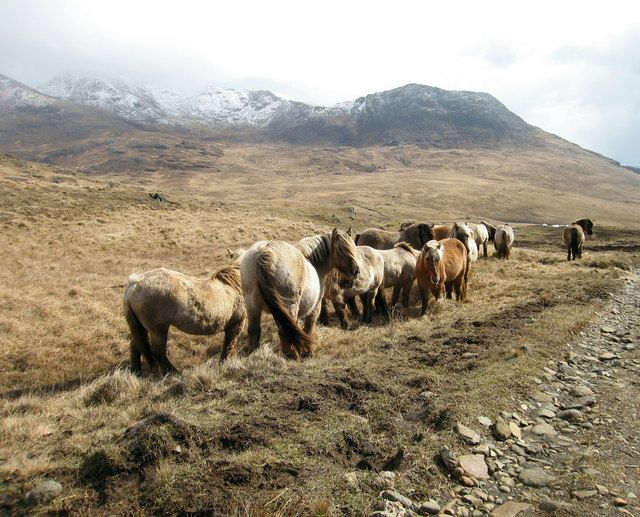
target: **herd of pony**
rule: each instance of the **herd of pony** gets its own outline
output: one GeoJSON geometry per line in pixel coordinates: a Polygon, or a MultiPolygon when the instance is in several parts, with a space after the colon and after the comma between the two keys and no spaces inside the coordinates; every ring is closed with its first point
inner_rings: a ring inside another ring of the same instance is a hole
{"type": "MultiPolygon", "coordinates": [[[[507,224],[495,226],[485,222],[444,224],[437,225],[406,220],[396,232],[373,228],[351,236],[351,229],[344,231],[334,228],[331,233],[304,238],[296,243],[280,241],[258,241],[248,248],[235,251],[228,250],[230,262],[208,279],[192,277],[165,268],[130,275],[124,296],[124,314],[131,332],[130,362],[133,372],[141,372],[143,356],[149,368],[165,374],[177,371],[167,356],[168,332],[172,326],[188,334],[209,335],[225,332],[220,362],[235,354],[237,342],[246,322],[248,334],[247,354],[257,349],[260,341],[262,312],[270,312],[277,326],[284,356],[297,361],[312,356],[314,349],[313,329],[317,321],[329,325],[328,305],[331,303],[343,329],[348,329],[347,306],[353,315],[360,316],[363,323],[371,323],[375,313],[385,322],[390,322],[390,313],[384,290],[392,287],[391,307],[396,307],[400,298],[404,311],[409,311],[411,286],[416,282],[422,303],[421,316],[427,312],[430,292],[437,301],[444,296],[461,301],[465,299],[471,264],[477,261],[480,246],[484,257],[488,257],[488,244],[494,243],[496,258],[509,259],[515,238],[513,228],[507,224]],[[362,310],[357,306],[356,298],[360,298],[362,310]]],[[[563,234],[569,260],[580,258],[586,234],[593,235],[593,222],[589,219],[581,219],[566,227],[563,234]]]]}

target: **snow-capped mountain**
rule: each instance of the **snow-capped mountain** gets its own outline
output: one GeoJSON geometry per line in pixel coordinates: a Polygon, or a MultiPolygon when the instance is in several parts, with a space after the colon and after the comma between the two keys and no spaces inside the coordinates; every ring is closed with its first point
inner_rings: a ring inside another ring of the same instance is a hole
{"type": "Polygon", "coordinates": [[[13,109],[36,108],[41,108],[57,102],[58,101],[24,84],[0,74],[0,111],[7,111],[13,109]]]}
{"type": "Polygon", "coordinates": [[[137,122],[166,124],[170,122],[170,117],[158,104],[152,95],[145,89],[131,86],[120,80],[78,76],[66,75],[55,78],[40,86],[39,90],[51,96],[62,98],[77,103],[96,107],[116,114],[126,119],[137,122]]]}
{"type": "MultiPolygon", "coordinates": [[[[450,91],[424,85],[411,84],[325,107],[285,99],[265,90],[239,90],[208,87],[196,93],[186,93],[174,90],[132,86],[121,80],[69,75],[53,79],[41,86],[40,92],[4,77],[0,83],[0,109],[24,103],[39,106],[60,102],[79,116],[83,105],[98,111],[91,114],[91,120],[96,121],[96,114],[107,112],[121,121],[131,123],[157,131],[170,131],[194,128],[220,131],[251,129],[252,138],[276,139],[305,144],[373,145],[378,144],[413,143],[430,147],[489,146],[493,147],[508,143],[521,145],[535,141],[538,130],[529,125],[489,94],[465,91],[450,91]]],[[[99,121],[103,127],[108,121],[99,121]]]]}

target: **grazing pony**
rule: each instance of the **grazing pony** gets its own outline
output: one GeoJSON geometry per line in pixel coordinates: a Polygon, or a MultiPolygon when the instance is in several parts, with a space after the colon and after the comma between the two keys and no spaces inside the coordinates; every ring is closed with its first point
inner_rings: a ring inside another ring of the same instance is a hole
{"type": "Polygon", "coordinates": [[[458,223],[458,222],[453,225],[448,238],[456,238],[462,242],[467,250],[470,262],[476,262],[478,258],[478,249],[473,230],[465,223],[458,223]]]}
{"type": "Polygon", "coordinates": [[[488,234],[488,242],[490,243],[494,242],[496,230],[496,227],[487,223],[483,221],[482,220],[479,224],[483,225],[486,227],[488,234]]]}
{"type": "Polygon", "coordinates": [[[188,334],[203,335],[212,335],[224,329],[224,342],[220,358],[221,362],[234,353],[238,337],[244,326],[246,317],[244,300],[242,294],[238,260],[220,269],[209,279],[196,278],[166,269],[157,269],[138,274],[130,275],[123,299],[124,313],[131,332],[130,351],[131,369],[137,373],[141,371],[141,354],[150,368],[158,367],[164,374],[177,370],[167,357],[166,347],[170,325],[188,334]]]}
{"type": "MultiPolygon", "coordinates": [[[[377,295],[383,284],[385,264],[380,252],[368,246],[358,246],[354,249],[359,271],[358,275],[346,286],[344,280],[344,275],[337,270],[327,276],[325,289],[320,318],[320,323],[328,324],[327,302],[331,301],[343,329],[348,329],[349,324],[345,309],[348,303],[352,311],[358,312],[354,297],[359,296],[363,305],[362,323],[371,323],[374,310],[374,304],[377,295]]],[[[383,318],[387,321],[389,320],[386,304],[380,306],[383,318]]]]}
{"type": "Polygon", "coordinates": [[[514,233],[512,227],[507,224],[496,226],[494,245],[496,251],[495,256],[498,258],[509,259],[511,254],[511,250],[514,240],[514,233]]]}
{"type": "MultiPolygon", "coordinates": [[[[433,225],[433,232],[434,236],[433,239],[438,240],[442,240],[449,237],[450,233],[452,229],[452,225],[448,224],[442,224],[438,225],[433,225]]],[[[422,248],[417,248],[420,249],[422,248]]]]}
{"type": "Polygon", "coordinates": [[[260,241],[253,244],[246,252],[240,264],[241,277],[247,312],[249,341],[248,349],[250,353],[258,348],[261,332],[260,321],[263,310],[270,311],[278,327],[283,354],[288,358],[299,360],[313,355],[313,344],[312,331],[319,313],[327,274],[336,268],[344,277],[343,286],[348,287],[359,274],[359,267],[356,260],[354,243],[349,233],[335,229],[331,233],[305,238],[294,245],[281,241],[260,241]],[[299,318],[305,322],[302,329],[298,322],[299,318]]]}
{"type": "MultiPolygon", "coordinates": [[[[410,292],[415,279],[415,272],[416,260],[419,252],[411,247],[407,242],[400,242],[389,250],[380,250],[384,263],[384,288],[388,288],[393,287],[391,306],[395,307],[402,291],[402,304],[405,310],[409,310],[410,292]]],[[[381,289],[378,294],[378,298],[384,298],[384,294],[381,289]]],[[[386,299],[384,304],[386,307],[386,299]]]]}
{"type": "Polygon", "coordinates": [[[393,248],[399,242],[403,241],[408,243],[413,247],[420,250],[425,243],[434,238],[431,225],[424,223],[417,223],[406,227],[396,232],[388,231],[374,228],[365,230],[355,236],[355,244],[363,246],[368,246],[380,250],[393,248]]]}
{"type": "Polygon", "coordinates": [[[586,218],[574,222],[569,226],[565,227],[563,234],[564,243],[567,248],[567,261],[574,260],[582,257],[582,247],[585,240],[585,232],[589,235],[593,235],[593,223],[591,219],[586,218]]]}
{"type": "Polygon", "coordinates": [[[488,255],[487,250],[489,239],[489,233],[487,227],[482,223],[477,224],[473,223],[467,223],[467,225],[473,232],[475,242],[479,251],[481,244],[483,247],[483,256],[486,258],[488,255]]]}
{"type": "Polygon", "coordinates": [[[416,267],[416,277],[422,300],[422,315],[426,314],[428,303],[428,294],[430,290],[437,301],[445,291],[447,298],[451,298],[454,290],[458,301],[462,301],[466,296],[468,274],[470,266],[466,247],[458,239],[448,238],[440,241],[430,240],[423,248],[417,260],[416,267]]]}

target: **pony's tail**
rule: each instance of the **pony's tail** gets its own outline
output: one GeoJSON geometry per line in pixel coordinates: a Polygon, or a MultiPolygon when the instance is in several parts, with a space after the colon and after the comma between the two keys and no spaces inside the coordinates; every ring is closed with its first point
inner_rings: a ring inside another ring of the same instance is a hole
{"type": "Polygon", "coordinates": [[[419,251],[414,249],[410,244],[404,241],[402,241],[395,244],[394,247],[403,249],[411,253],[414,257],[418,257],[421,253],[419,251]]]}
{"type": "Polygon", "coordinates": [[[461,300],[467,299],[466,298],[469,273],[471,268],[471,258],[465,247],[466,256],[465,259],[465,270],[463,276],[463,280],[461,288],[461,300]]]}
{"type": "Polygon", "coordinates": [[[132,338],[130,345],[132,353],[142,353],[146,360],[149,367],[153,368],[156,362],[152,353],[147,330],[145,328],[141,323],[130,305],[129,301],[125,297],[124,306],[124,314],[130,330],[132,338]]]}
{"type": "Polygon", "coordinates": [[[284,303],[282,296],[273,287],[275,281],[273,269],[273,256],[269,250],[263,250],[257,261],[257,283],[267,306],[281,332],[283,345],[283,352],[288,358],[297,359],[309,357],[313,354],[313,339],[299,325],[296,318],[290,314],[284,303]]]}
{"type": "Polygon", "coordinates": [[[571,234],[570,245],[572,253],[574,258],[581,258],[580,247],[580,239],[579,230],[576,228],[571,228],[571,234]]]}

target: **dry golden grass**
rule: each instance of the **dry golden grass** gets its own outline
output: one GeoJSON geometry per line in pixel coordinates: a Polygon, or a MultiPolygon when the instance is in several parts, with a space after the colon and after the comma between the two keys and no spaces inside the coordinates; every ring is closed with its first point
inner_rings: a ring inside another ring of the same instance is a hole
{"type": "MultiPolygon", "coordinates": [[[[419,215],[420,195],[417,183],[405,187],[406,177],[341,174],[325,180],[309,173],[295,183],[290,172],[268,176],[269,187],[238,187],[240,182],[254,183],[256,171],[243,178],[221,177],[230,184],[204,182],[202,174],[176,179],[165,174],[151,175],[143,189],[115,176],[95,178],[2,157],[0,164],[1,233],[0,282],[0,389],[3,395],[0,407],[0,506],[20,512],[23,493],[44,475],[61,480],[66,490],[46,510],[104,514],[194,511],[244,515],[335,515],[346,507],[355,514],[367,511],[380,488],[375,472],[402,447],[405,456],[398,470],[398,487],[419,498],[444,490],[444,478],[431,457],[440,444],[453,442],[452,425],[457,418],[471,424],[478,414],[494,415],[521,398],[536,374],[607,300],[630,267],[638,264],[639,232],[633,228],[596,228],[597,238],[587,242],[582,262],[566,263],[559,229],[530,225],[516,226],[516,241],[527,245],[515,250],[513,261],[481,260],[475,265],[466,303],[442,302],[429,316],[419,319],[417,303],[409,316],[398,314],[390,325],[359,326],[345,333],[335,325],[318,329],[318,355],[305,363],[286,362],[274,348],[278,338],[270,318],[265,318],[264,344],[257,353],[218,365],[216,358],[207,362],[207,347],[219,352],[222,336],[204,338],[171,333],[168,352],[184,375],[170,378],[135,377],[126,371],[128,332],[120,311],[124,283],[129,273],[164,266],[200,276],[212,272],[222,260],[225,248],[245,246],[262,237],[293,240],[329,229],[334,224],[363,228],[419,215]],[[384,185],[391,191],[411,192],[388,200],[366,187],[384,185]],[[146,192],[161,187],[170,203],[151,202],[146,192]],[[147,416],[164,415],[133,432],[126,430],[147,416]],[[313,197],[313,193],[337,188],[338,178],[347,192],[313,197]],[[357,471],[357,488],[344,481],[345,472],[357,471]],[[511,349],[526,343],[529,353],[516,357],[511,349]]],[[[464,217],[462,196],[443,209],[443,219],[464,217]]],[[[590,206],[596,219],[608,217],[597,206],[590,206]]],[[[432,202],[424,217],[437,212],[432,202]]],[[[630,219],[636,209],[632,206],[623,216],[630,219]]]]}

